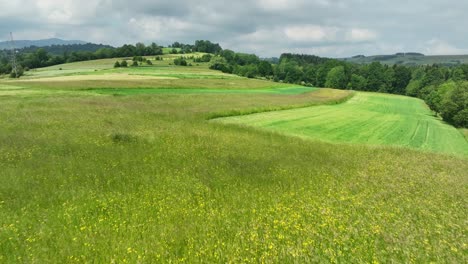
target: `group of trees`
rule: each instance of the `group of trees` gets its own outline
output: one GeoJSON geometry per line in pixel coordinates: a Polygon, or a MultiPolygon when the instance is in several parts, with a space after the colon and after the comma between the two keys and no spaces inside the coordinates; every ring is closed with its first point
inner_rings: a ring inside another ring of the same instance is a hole
{"type": "Polygon", "coordinates": [[[181,54],[196,52],[200,52],[207,53],[216,54],[222,51],[222,50],[221,46],[217,43],[212,43],[211,41],[205,40],[197,40],[194,45],[179,43],[180,42],[175,42],[171,45],[168,47],[175,49],[179,49],[180,51],[176,53],[183,53],[181,54]]]}
{"type": "Polygon", "coordinates": [[[365,65],[355,64],[339,60],[319,57],[310,55],[288,54],[281,55],[279,63],[274,65],[253,55],[238,53],[228,50],[222,50],[217,57],[212,58],[211,68],[225,72],[252,78],[257,77],[270,79],[275,81],[321,87],[379,92],[412,96],[424,99],[431,108],[442,116],[445,121],[460,127],[468,127],[468,65],[459,65],[455,67],[447,67],[438,65],[409,67],[401,65],[390,66],[375,62],[365,65]]]}
{"type": "MultiPolygon", "coordinates": [[[[73,52],[95,52],[101,49],[116,49],[113,47],[108,45],[88,43],[86,44],[76,44],[58,45],[54,45],[42,47],[45,51],[51,55],[60,55],[67,54],[73,52]]],[[[31,47],[26,47],[18,50],[19,53],[32,53],[41,47],[33,46],[29,46],[31,47]]]]}

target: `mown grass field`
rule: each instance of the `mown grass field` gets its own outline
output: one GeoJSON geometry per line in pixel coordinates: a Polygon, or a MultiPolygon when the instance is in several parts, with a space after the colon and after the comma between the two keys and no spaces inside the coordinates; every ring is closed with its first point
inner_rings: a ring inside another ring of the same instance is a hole
{"type": "Polygon", "coordinates": [[[247,116],[231,117],[217,120],[224,123],[242,124],[282,132],[293,135],[332,142],[351,143],[360,143],[374,145],[390,145],[413,148],[468,157],[468,143],[460,131],[434,117],[432,113],[421,100],[402,96],[359,92],[351,99],[345,103],[337,105],[312,107],[256,114],[247,116]]]}
{"type": "MultiPolygon", "coordinates": [[[[467,221],[468,165],[466,158],[388,146],[376,147],[363,144],[339,144],[301,138],[209,121],[211,117],[341,102],[350,96],[350,92],[325,89],[303,93],[242,93],[237,90],[289,88],[285,85],[222,75],[218,78],[194,78],[129,80],[111,79],[116,74],[152,73],[149,67],[113,70],[111,60],[93,62],[107,65],[95,71],[92,62],[61,66],[62,70],[46,69],[38,71],[19,81],[0,80],[0,263],[53,263],[93,262],[138,263],[209,263],[213,262],[270,263],[312,262],[353,263],[368,262],[465,263],[467,248],[467,221]],[[184,89],[222,89],[233,92],[153,93],[120,91],[143,88],[184,89]],[[66,68],[78,75],[109,75],[109,80],[39,80],[56,76],[62,78],[66,68]]],[[[170,67],[165,61],[172,74],[186,75],[195,68],[170,67]]],[[[197,70],[210,73],[206,65],[197,70]]],[[[154,73],[159,71],[158,65],[153,65],[154,73]]]]}

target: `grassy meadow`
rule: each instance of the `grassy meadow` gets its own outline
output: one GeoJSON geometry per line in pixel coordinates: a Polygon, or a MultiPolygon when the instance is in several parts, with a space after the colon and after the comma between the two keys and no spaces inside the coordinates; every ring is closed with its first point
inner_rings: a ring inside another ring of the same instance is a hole
{"type": "MultiPolygon", "coordinates": [[[[300,263],[304,262],[333,263],[465,263],[468,255],[467,224],[468,163],[465,157],[389,145],[369,146],[361,138],[353,144],[296,137],[274,131],[254,129],[209,120],[214,117],[243,115],[239,120],[269,114],[278,121],[280,113],[288,113],[285,120],[291,120],[292,112],[300,119],[315,111],[328,116],[329,125],[342,129],[334,118],[346,124],[362,115],[362,125],[380,135],[388,122],[403,118],[402,130],[412,129],[418,120],[430,124],[434,131],[451,130],[407,98],[397,110],[377,95],[327,89],[313,89],[259,80],[246,79],[209,70],[206,64],[175,68],[168,58],[151,66],[113,70],[114,59],[56,66],[29,72],[21,80],[0,79],[0,263],[74,263],[79,262],[114,263],[210,263],[214,262],[267,263],[300,263]],[[351,117],[332,112],[347,107],[357,113],[351,117]],[[378,113],[380,102],[386,106],[378,113]],[[271,112],[252,115],[247,114],[263,111],[271,112]],[[302,106],[295,110],[275,111],[302,106]]],[[[357,128],[347,128],[349,133],[362,132],[357,128]]],[[[402,140],[407,140],[407,134],[401,133],[402,140]]]]}

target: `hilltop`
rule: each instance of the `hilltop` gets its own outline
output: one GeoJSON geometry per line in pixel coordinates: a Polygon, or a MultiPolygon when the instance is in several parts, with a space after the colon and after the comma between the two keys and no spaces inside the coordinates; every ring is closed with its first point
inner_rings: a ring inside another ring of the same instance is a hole
{"type": "Polygon", "coordinates": [[[409,66],[426,65],[441,64],[439,65],[453,66],[468,63],[468,55],[426,55],[419,53],[398,53],[390,55],[378,55],[368,56],[360,55],[354,56],[350,58],[343,58],[339,60],[355,63],[362,64],[369,64],[373,62],[379,62],[383,64],[392,65],[396,64],[409,66]]]}
{"type": "MultiPolygon", "coordinates": [[[[57,38],[48,38],[50,39],[32,40],[16,40],[14,41],[15,45],[15,48],[20,49],[22,48],[34,46],[39,47],[43,47],[55,45],[65,45],[80,44],[84,44],[88,43],[86,41],[76,40],[65,40],[57,38]]],[[[5,49],[10,49],[10,45],[9,41],[3,41],[1,42],[0,43],[0,50],[5,49]]]]}

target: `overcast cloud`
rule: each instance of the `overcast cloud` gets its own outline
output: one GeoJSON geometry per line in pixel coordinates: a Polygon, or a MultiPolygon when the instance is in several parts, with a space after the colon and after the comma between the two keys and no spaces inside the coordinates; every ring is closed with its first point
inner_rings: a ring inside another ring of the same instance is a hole
{"type": "Polygon", "coordinates": [[[94,1],[60,0],[0,0],[0,39],[7,39],[9,31],[13,31],[16,39],[40,39],[56,37],[67,39],[76,39],[117,46],[127,43],[143,42],[148,43],[155,42],[162,45],[170,44],[175,41],[191,43],[198,39],[206,39],[220,43],[223,47],[244,52],[255,53],[261,56],[278,56],[283,52],[305,53],[333,57],[341,57],[362,54],[367,55],[414,51],[429,54],[468,54],[468,17],[464,14],[468,9],[468,1],[456,0],[417,0],[413,1],[401,0],[386,1],[382,0],[247,0],[228,1],[204,0],[194,1],[186,0],[172,1],[150,0],[98,0],[94,1]]]}

